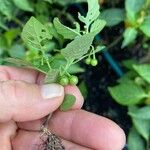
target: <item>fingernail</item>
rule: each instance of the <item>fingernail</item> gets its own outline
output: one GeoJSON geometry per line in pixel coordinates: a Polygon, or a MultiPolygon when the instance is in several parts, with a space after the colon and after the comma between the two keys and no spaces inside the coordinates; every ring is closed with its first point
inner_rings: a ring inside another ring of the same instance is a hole
{"type": "Polygon", "coordinates": [[[63,86],[62,86],[58,84],[44,84],[46,85],[42,85],[41,88],[41,94],[43,98],[44,99],[48,99],[62,96],[64,94],[64,90],[63,86]]]}

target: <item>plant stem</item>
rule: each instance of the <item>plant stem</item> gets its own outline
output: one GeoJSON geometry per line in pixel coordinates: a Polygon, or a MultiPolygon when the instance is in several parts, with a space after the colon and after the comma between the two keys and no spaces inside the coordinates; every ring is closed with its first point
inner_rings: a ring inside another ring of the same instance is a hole
{"type": "Polygon", "coordinates": [[[49,62],[45,55],[44,49],[41,47],[41,51],[44,58],[49,68],[50,70],[51,68],[50,63],[49,62]]]}
{"type": "Polygon", "coordinates": [[[108,44],[107,50],[112,48],[113,47],[117,44],[119,43],[117,42],[120,42],[123,37],[123,35],[120,36],[109,45],[108,44]]]}
{"type": "Polygon", "coordinates": [[[16,23],[17,23],[22,29],[24,25],[18,18],[14,17],[11,19],[16,23]]]}
{"type": "Polygon", "coordinates": [[[60,74],[63,75],[66,73],[68,74],[67,69],[74,63],[71,61],[67,63],[65,67],[64,69],[63,67],[63,72],[60,74]]]}
{"type": "MultiPolygon", "coordinates": [[[[83,56],[79,59],[73,62],[72,64],[75,64],[88,56],[94,55],[93,54],[93,52],[90,52],[90,55],[89,53],[83,56]]],[[[102,51],[102,49],[98,50],[95,50],[94,53],[96,53],[102,51]]],[[[105,46],[102,48],[105,49],[105,46]]]]}

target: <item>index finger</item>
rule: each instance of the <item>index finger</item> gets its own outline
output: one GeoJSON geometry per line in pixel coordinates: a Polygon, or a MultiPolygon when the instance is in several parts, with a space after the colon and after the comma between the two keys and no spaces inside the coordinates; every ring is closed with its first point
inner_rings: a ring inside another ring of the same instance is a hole
{"type": "Polygon", "coordinates": [[[106,118],[81,110],[77,110],[73,111],[63,112],[58,112],[54,113],[54,114],[50,120],[49,125],[49,129],[54,133],[67,140],[69,140],[80,145],[99,150],[120,150],[124,147],[125,143],[125,135],[122,129],[116,124],[112,121],[106,118]]]}
{"type": "Polygon", "coordinates": [[[0,67],[0,81],[14,80],[25,81],[29,83],[39,83],[42,78],[44,77],[41,77],[45,75],[43,74],[38,72],[38,71],[31,69],[19,68],[15,67],[1,66],[0,67]]]}

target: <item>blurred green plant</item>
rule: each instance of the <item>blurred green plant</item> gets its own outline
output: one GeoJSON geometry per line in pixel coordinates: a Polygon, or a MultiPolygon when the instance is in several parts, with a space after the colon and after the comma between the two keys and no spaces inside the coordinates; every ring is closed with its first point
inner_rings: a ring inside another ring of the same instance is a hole
{"type": "Polygon", "coordinates": [[[132,120],[133,126],[133,127],[130,131],[128,138],[128,142],[129,150],[149,150],[150,140],[150,64],[139,64],[135,61],[131,60],[126,60],[128,61],[124,61],[124,64],[129,70],[123,77],[118,80],[118,85],[117,85],[113,87],[109,87],[109,91],[111,95],[117,103],[122,104],[120,105],[128,106],[128,113],[132,120]]]}
{"type": "Polygon", "coordinates": [[[136,41],[134,40],[139,36],[137,35],[142,35],[144,39],[146,37],[148,40],[150,36],[150,29],[149,31],[150,23],[150,0],[125,0],[125,9],[120,8],[116,8],[104,9],[106,10],[102,11],[101,18],[106,20],[107,23],[106,26],[111,27],[123,22],[125,23],[125,29],[123,35],[124,41],[123,39],[122,48],[123,48],[136,41]]]}

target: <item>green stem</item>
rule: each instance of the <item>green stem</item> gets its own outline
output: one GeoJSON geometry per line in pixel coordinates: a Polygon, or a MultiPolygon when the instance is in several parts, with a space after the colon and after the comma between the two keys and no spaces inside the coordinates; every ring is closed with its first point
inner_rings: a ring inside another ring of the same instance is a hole
{"type": "Polygon", "coordinates": [[[86,24],[85,29],[87,31],[85,31],[87,35],[89,32],[89,26],[90,25],[86,24]]]}
{"type": "Polygon", "coordinates": [[[51,69],[52,69],[49,62],[47,58],[45,57],[46,62],[50,70],[51,69]]]}
{"type": "Polygon", "coordinates": [[[77,63],[88,56],[89,56],[91,55],[87,54],[85,55],[79,59],[73,62],[72,64],[76,64],[77,63]]]}
{"type": "Polygon", "coordinates": [[[95,59],[95,53],[94,48],[95,47],[91,46],[92,50],[90,51],[92,51],[93,59],[95,59]]]}
{"type": "MultiPolygon", "coordinates": [[[[72,64],[76,64],[77,63],[83,59],[87,57],[91,57],[90,56],[94,54],[92,53],[91,51],[89,55],[89,53],[83,56],[79,59],[73,62],[72,64]]],[[[99,52],[99,50],[96,51],[95,49],[94,53],[99,52]]],[[[105,50],[105,47],[104,48],[105,50]]]]}
{"type": "Polygon", "coordinates": [[[65,67],[64,69],[63,67],[63,72],[60,74],[62,75],[66,74],[65,73],[69,75],[70,77],[70,75],[67,71],[69,67],[73,64],[73,61],[71,61],[67,63],[65,67]]]}
{"type": "Polygon", "coordinates": [[[45,55],[44,49],[41,47],[42,54],[47,64],[49,69],[52,69],[48,60],[46,56],[45,55]]]}
{"type": "Polygon", "coordinates": [[[123,36],[122,34],[121,36],[120,36],[109,45],[107,46],[107,50],[110,49],[116,45],[122,40],[123,36]]]}
{"type": "Polygon", "coordinates": [[[16,23],[17,23],[22,29],[24,25],[18,18],[14,17],[11,19],[16,23]]]}

